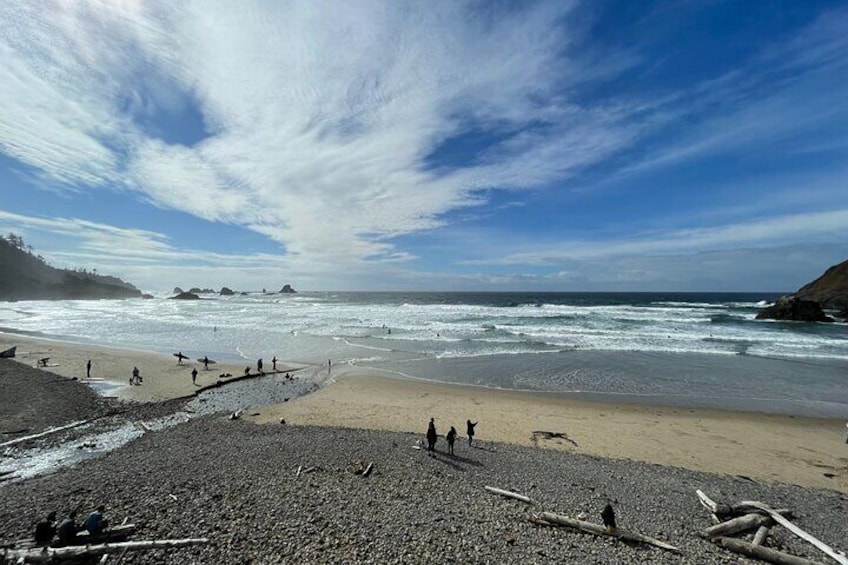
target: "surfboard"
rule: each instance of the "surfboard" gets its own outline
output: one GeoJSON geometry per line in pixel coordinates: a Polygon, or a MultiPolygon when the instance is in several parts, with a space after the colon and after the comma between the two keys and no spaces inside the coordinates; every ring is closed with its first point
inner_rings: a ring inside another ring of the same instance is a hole
{"type": "Polygon", "coordinates": [[[180,353],[175,353],[172,355],[181,359],[189,359],[189,357],[180,353]]]}
{"type": "MultiPolygon", "coordinates": [[[[209,359],[205,361],[210,365],[215,363],[217,362],[211,359],[209,359]]],[[[202,358],[198,358],[197,361],[201,363],[203,363],[205,360],[202,358]]]]}

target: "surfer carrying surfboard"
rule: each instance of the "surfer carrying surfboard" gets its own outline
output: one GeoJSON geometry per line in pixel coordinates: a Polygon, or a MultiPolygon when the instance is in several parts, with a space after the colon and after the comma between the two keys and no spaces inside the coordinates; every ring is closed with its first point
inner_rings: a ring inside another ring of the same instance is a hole
{"type": "Polygon", "coordinates": [[[182,365],[182,360],[185,359],[189,359],[189,357],[184,355],[180,352],[172,354],[179,359],[177,365],[182,365]]]}

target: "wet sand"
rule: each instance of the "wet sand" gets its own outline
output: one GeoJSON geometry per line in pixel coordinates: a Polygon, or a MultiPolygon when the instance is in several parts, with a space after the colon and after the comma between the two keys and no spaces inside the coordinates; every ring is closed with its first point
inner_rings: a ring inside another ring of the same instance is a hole
{"type": "MultiPolygon", "coordinates": [[[[284,417],[288,423],[417,433],[423,435],[429,417],[434,417],[441,437],[453,424],[464,442],[466,418],[478,421],[477,438],[483,447],[489,442],[504,442],[663,465],[748,477],[756,480],[834,489],[848,494],[848,446],[844,441],[845,422],[841,420],[808,418],[718,410],[582,401],[564,395],[496,390],[356,373],[333,367],[337,381],[316,392],[283,404],[250,410],[261,414],[255,420],[261,423],[277,423],[284,417]],[[547,437],[533,432],[551,432],[562,437],[547,437]]],[[[51,357],[46,370],[67,377],[85,378],[85,361],[92,359],[93,385],[107,395],[138,402],[156,402],[193,395],[203,387],[215,385],[223,371],[239,378],[245,366],[215,364],[207,371],[194,359],[178,365],[175,357],[146,352],[71,343],[0,333],[0,350],[18,345],[16,361],[35,367],[39,358],[51,357]],[[143,386],[130,386],[128,380],[133,366],[138,366],[144,379],[143,386]],[[198,367],[197,385],[191,383],[191,368],[198,367]]],[[[295,370],[300,367],[278,361],[278,368],[295,370]]],[[[270,361],[265,359],[265,368],[270,370],[270,361]]]]}
{"type": "Polygon", "coordinates": [[[334,383],[314,393],[282,405],[262,408],[256,422],[269,423],[285,418],[288,423],[386,430],[424,434],[429,417],[434,417],[440,437],[453,425],[464,442],[467,418],[478,422],[476,440],[483,445],[493,441],[563,450],[604,457],[620,458],[722,474],[739,475],[757,480],[835,489],[848,494],[848,447],[844,439],[845,421],[705,409],[588,402],[556,394],[517,392],[351,373],[338,378],[334,383]],[[566,436],[548,438],[535,432],[551,432],[566,436]]]}
{"type": "MultiPolygon", "coordinates": [[[[77,378],[92,385],[94,389],[107,396],[138,402],[155,402],[190,396],[207,387],[217,385],[221,374],[230,374],[232,379],[243,377],[246,366],[250,365],[252,375],[257,373],[255,360],[244,364],[222,363],[210,364],[208,370],[196,359],[204,355],[195,355],[178,365],[176,357],[149,352],[73,343],[0,332],[0,351],[17,345],[15,361],[37,368],[40,359],[50,357],[47,366],[41,369],[69,378],[77,378]],[[142,386],[132,386],[128,383],[134,367],[138,367],[143,381],[142,386]],[[90,359],[92,363],[91,380],[86,380],[86,363],[90,359]],[[197,368],[196,384],[192,382],[191,373],[193,368],[197,368]]],[[[294,370],[303,366],[277,362],[277,368],[282,371],[294,370]]],[[[270,359],[264,359],[264,371],[270,371],[272,364],[270,359]]]]}

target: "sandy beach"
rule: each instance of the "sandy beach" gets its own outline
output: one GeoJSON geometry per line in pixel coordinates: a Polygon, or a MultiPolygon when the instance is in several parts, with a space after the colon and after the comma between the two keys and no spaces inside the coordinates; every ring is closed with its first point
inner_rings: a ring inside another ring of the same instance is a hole
{"type": "MultiPolygon", "coordinates": [[[[594,402],[573,399],[564,395],[500,390],[364,374],[351,368],[333,367],[333,380],[316,392],[282,404],[251,409],[256,423],[278,423],[282,417],[291,424],[342,427],[423,434],[430,416],[435,418],[440,437],[453,425],[464,442],[466,418],[478,421],[477,438],[480,443],[500,442],[686,468],[694,470],[748,477],[760,481],[833,489],[848,494],[848,446],[844,441],[845,421],[705,409],[594,402]],[[549,437],[535,432],[551,432],[562,437],[549,437]]],[[[129,401],[153,402],[185,397],[218,382],[222,371],[238,377],[244,373],[244,367],[216,363],[207,371],[194,359],[178,365],[174,357],[144,352],[62,342],[0,333],[0,349],[18,345],[16,361],[34,367],[39,359],[50,356],[47,370],[66,377],[85,377],[85,361],[92,359],[92,378],[96,389],[108,383],[105,394],[129,401]],[[143,386],[129,386],[128,379],[132,366],[138,366],[144,378],[143,386]],[[191,383],[191,368],[198,367],[197,385],[191,383]]],[[[303,368],[278,361],[278,368],[285,370],[303,368]]]]}
{"type": "MultiPolygon", "coordinates": [[[[195,401],[137,402],[98,398],[86,384],[31,365],[41,350],[57,355],[56,365],[77,366],[70,359],[97,359],[93,349],[76,345],[56,346],[39,341],[22,348],[28,357],[0,362],[2,436],[12,439],[84,418],[92,424],[17,443],[6,450],[0,480],[0,523],[5,524],[0,544],[30,537],[34,523],[49,512],[92,508],[103,503],[114,522],[131,521],[138,529],[133,540],[204,538],[203,545],[122,555],[121,563],[462,563],[654,563],[712,565],[753,560],[735,557],[699,535],[711,522],[694,495],[696,487],[725,502],[754,499],[795,510],[797,524],[838,547],[843,542],[846,505],[844,458],[830,480],[818,477],[829,469],[826,452],[845,453],[834,422],[715,411],[588,403],[545,395],[440,385],[350,373],[333,366],[334,381],[322,389],[279,405],[249,410],[235,421],[227,413],[211,412],[138,434],[126,444],[18,481],[13,476],[19,462],[57,449],[64,456],[98,450],[107,434],[170,414],[195,401]],[[539,508],[599,521],[600,510],[610,501],[620,525],[676,545],[680,554],[536,524],[527,519],[539,508]],[[466,417],[480,421],[474,447],[460,440],[451,456],[440,438],[434,454],[415,447],[431,414],[443,435],[452,422],[463,436],[466,417]],[[484,484],[528,494],[538,501],[538,508],[485,492],[484,484]],[[532,440],[534,430],[560,433],[562,438],[532,440]],[[696,471],[718,462],[717,473],[696,471]],[[769,446],[781,446],[779,456],[769,446]]],[[[181,394],[186,388],[169,386],[168,376],[185,377],[186,367],[173,374],[162,357],[103,348],[100,353],[120,366],[137,361],[162,371],[162,377],[145,380],[150,398],[181,394]]],[[[819,557],[813,548],[779,527],[772,530],[768,545],[807,558],[819,557]]],[[[209,392],[213,396],[248,386],[266,396],[277,377],[267,381],[248,380],[209,392]]],[[[300,377],[282,386],[287,391],[310,383],[300,377]]]]}
{"type": "MultiPolygon", "coordinates": [[[[90,384],[104,395],[137,402],[157,402],[190,396],[205,388],[216,385],[219,381],[243,377],[246,366],[250,365],[251,374],[256,374],[256,360],[242,364],[226,363],[214,363],[206,370],[203,363],[198,361],[203,355],[187,350],[182,352],[191,357],[178,364],[176,357],[149,352],[73,343],[0,332],[0,351],[17,345],[15,361],[37,368],[40,360],[49,357],[46,370],[65,377],[86,380],[86,364],[89,359],[92,364],[90,384]],[[143,381],[142,386],[132,386],[128,383],[134,367],[138,367],[143,381]],[[191,374],[194,367],[198,371],[196,382],[192,382],[191,374]],[[231,375],[222,379],[221,374],[231,375]]],[[[278,371],[298,370],[303,366],[277,362],[278,371]]],[[[263,360],[265,371],[272,371],[271,358],[263,360]]]]}
{"type": "Polygon", "coordinates": [[[294,423],[424,433],[429,418],[434,416],[439,434],[444,435],[452,424],[464,439],[466,419],[478,420],[477,441],[532,445],[605,457],[622,458],[716,473],[746,476],[757,480],[827,488],[848,492],[848,447],[845,443],[843,421],[704,409],[587,402],[575,400],[562,395],[507,391],[349,373],[321,390],[284,405],[263,408],[257,422],[275,422],[282,418],[294,423]],[[545,439],[538,431],[560,433],[568,437],[545,439]]]}

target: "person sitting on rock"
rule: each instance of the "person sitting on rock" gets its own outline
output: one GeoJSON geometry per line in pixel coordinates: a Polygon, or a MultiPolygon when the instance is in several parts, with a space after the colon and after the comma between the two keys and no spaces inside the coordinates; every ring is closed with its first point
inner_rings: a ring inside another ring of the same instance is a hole
{"type": "Polygon", "coordinates": [[[55,523],[57,517],[56,512],[50,512],[43,521],[37,522],[34,534],[34,539],[37,545],[42,546],[48,545],[52,542],[53,538],[56,533],[56,527],[55,523]]]}
{"type": "Polygon", "coordinates": [[[96,509],[89,514],[83,524],[83,528],[93,535],[100,535],[108,525],[108,520],[104,518],[105,506],[100,504],[96,509]]]}
{"type": "Polygon", "coordinates": [[[69,512],[67,517],[62,520],[57,528],[56,533],[61,544],[62,545],[70,545],[74,542],[79,529],[75,521],[76,515],[76,509],[69,512]]]}

